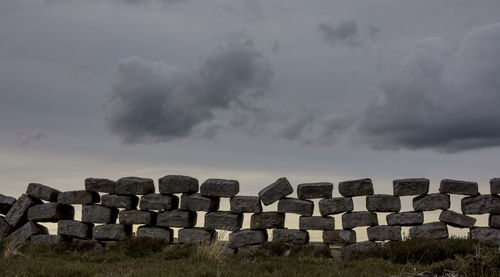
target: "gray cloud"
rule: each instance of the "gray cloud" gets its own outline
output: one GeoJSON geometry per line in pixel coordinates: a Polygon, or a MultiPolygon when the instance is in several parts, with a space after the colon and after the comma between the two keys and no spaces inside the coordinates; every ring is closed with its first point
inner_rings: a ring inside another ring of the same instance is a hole
{"type": "Polygon", "coordinates": [[[329,22],[324,22],[318,25],[318,30],[322,35],[326,42],[330,43],[332,45],[341,45],[349,47],[358,47],[362,45],[359,35],[358,24],[354,21],[343,21],[336,25],[329,22]]]}

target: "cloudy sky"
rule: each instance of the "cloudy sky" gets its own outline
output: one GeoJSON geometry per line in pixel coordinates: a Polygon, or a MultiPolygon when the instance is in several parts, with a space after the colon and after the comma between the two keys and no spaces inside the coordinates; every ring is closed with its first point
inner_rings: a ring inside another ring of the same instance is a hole
{"type": "MultiPolygon", "coordinates": [[[[316,181],[337,182],[353,178],[372,177],[377,193],[392,193],[392,179],[406,177],[427,177],[431,179],[431,191],[437,191],[440,178],[452,178],[479,181],[481,193],[489,193],[488,179],[500,175],[500,3],[496,0],[379,0],[339,1],[265,0],[5,0],[0,2],[0,170],[2,193],[16,196],[22,193],[29,182],[37,181],[64,190],[81,189],[86,176],[116,178],[133,175],[156,179],[167,174],[191,175],[202,180],[211,177],[239,179],[242,194],[253,194],[279,177],[287,176],[293,184],[316,181]]],[[[460,210],[456,200],[451,208],[460,210]]]]}

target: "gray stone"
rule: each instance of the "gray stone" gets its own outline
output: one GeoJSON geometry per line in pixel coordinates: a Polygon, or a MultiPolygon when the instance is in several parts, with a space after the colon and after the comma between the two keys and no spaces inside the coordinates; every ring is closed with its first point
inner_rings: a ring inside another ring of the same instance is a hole
{"type": "Polygon", "coordinates": [[[7,214],[12,205],[16,202],[16,199],[14,197],[6,196],[2,194],[0,194],[0,214],[7,214]]]}
{"type": "Polygon", "coordinates": [[[490,179],[490,193],[493,194],[500,194],[500,178],[494,178],[490,179]]]}
{"type": "Polygon", "coordinates": [[[151,211],[137,210],[123,210],[119,212],[119,223],[124,225],[141,224],[150,225],[154,225],[156,221],[156,213],[151,211]]]}
{"type": "Polygon", "coordinates": [[[249,245],[261,244],[267,241],[268,238],[266,230],[250,230],[240,230],[236,232],[229,234],[229,239],[228,248],[238,248],[249,245]]]}
{"type": "Polygon", "coordinates": [[[92,227],[95,226],[91,223],[86,223],[73,220],[61,220],[58,222],[58,226],[57,233],[58,235],[74,237],[82,239],[90,239],[92,236],[92,227]]]}
{"type": "Polygon", "coordinates": [[[349,244],[356,243],[356,232],[352,230],[325,230],[327,231],[323,231],[322,238],[324,243],[328,244],[337,245],[344,245],[349,244]]]}
{"type": "Polygon", "coordinates": [[[442,193],[454,194],[465,195],[477,195],[479,194],[478,190],[478,186],[477,182],[463,181],[459,180],[443,179],[440,184],[439,192],[442,193]]]}
{"type": "Polygon", "coordinates": [[[114,194],[116,192],[115,188],[116,184],[116,182],[112,180],[101,178],[89,178],[85,179],[85,189],[86,191],[97,192],[114,194]]]}
{"type": "Polygon", "coordinates": [[[178,208],[179,199],[176,195],[153,194],[148,194],[143,196],[142,196],[140,201],[140,205],[139,205],[141,210],[170,210],[178,208]]]}
{"type": "Polygon", "coordinates": [[[118,208],[112,208],[94,204],[92,205],[83,205],[82,210],[82,222],[112,224],[116,223],[118,215],[118,208]]]}
{"type": "Polygon", "coordinates": [[[61,193],[59,190],[37,183],[30,183],[28,186],[26,194],[35,198],[51,202],[56,202],[58,194],[61,193]]]}
{"type": "Polygon", "coordinates": [[[230,199],[230,211],[233,213],[258,213],[262,212],[262,207],[260,199],[258,196],[236,196],[231,198],[230,199]]]}
{"type": "Polygon", "coordinates": [[[307,217],[302,215],[299,219],[299,229],[304,230],[334,230],[335,228],[335,218],[327,216],[313,216],[307,217]]]}
{"type": "Polygon", "coordinates": [[[123,208],[129,210],[138,208],[137,207],[137,206],[139,199],[137,196],[133,195],[118,195],[109,194],[101,196],[101,205],[108,207],[115,208],[123,208]]]}
{"type": "Polygon", "coordinates": [[[225,197],[233,197],[238,194],[239,190],[239,182],[236,180],[214,179],[208,179],[202,183],[200,187],[200,194],[204,196],[225,197]]]}
{"type": "Polygon", "coordinates": [[[220,197],[214,197],[202,196],[196,192],[195,194],[185,195],[181,195],[181,202],[180,209],[184,210],[197,211],[203,211],[207,212],[216,211],[219,209],[220,197]]]}
{"type": "Polygon", "coordinates": [[[284,229],[274,229],[273,232],[273,237],[272,241],[275,242],[285,243],[302,244],[307,244],[309,241],[309,236],[308,232],[304,230],[284,229]]]}
{"type": "Polygon", "coordinates": [[[498,209],[500,206],[500,196],[496,195],[480,195],[476,196],[466,197],[461,200],[461,208],[463,214],[477,214],[496,213],[491,209],[498,209]]]}
{"type": "Polygon", "coordinates": [[[387,215],[386,219],[388,225],[409,226],[414,226],[423,224],[424,221],[423,212],[402,212],[398,213],[394,213],[387,215]]]}
{"type": "Polygon", "coordinates": [[[224,247],[222,251],[223,254],[226,255],[234,255],[238,253],[238,249],[236,248],[234,248],[224,247]]]}
{"type": "Polygon", "coordinates": [[[82,190],[79,190],[75,191],[69,191],[60,193],[57,198],[57,202],[60,204],[89,204],[96,203],[100,202],[100,197],[99,193],[82,190]]]}
{"type": "Polygon", "coordinates": [[[42,204],[42,201],[36,198],[31,197],[26,194],[22,194],[19,198],[12,206],[8,212],[5,217],[6,222],[13,227],[16,227],[26,222],[26,215],[28,208],[34,205],[42,204]]]}
{"type": "Polygon", "coordinates": [[[269,205],[293,193],[293,189],[289,182],[285,177],[280,178],[272,184],[259,191],[258,195],[264,205],[269,205]]]}
{"type": "MultiPolygon", "coordinates": [[[[103,251],[105,248],[102,243],[94,240],[83,239],[73,238],[71,242],[71,246],[75,249],[82,249],[96,251],[103,251]]],[[[109,247],[108,243],[107,242],[104,246],[109,247]]]]}
{"type": "Polygon", "coordinates": [[[423,178],[407,178],[403,179],[398,179],[393,181],[393,196],[404,196],[423,195],[427,194],[429,190],[429,186],[430,182],[429,179],[423,178]]]}
{"type": "Polygon", "coordinates": [[[368,238],[371,241],[402,241],[401,228],[400,226],[384,226],[380,225],[382,226],[374,226],[367,228],[367,232],[368,238]]]}
{"type": "Polygon", "coordinates": [[[167,227],[149,226],[139,226],[137,230],[137,237],[142,237],[156,239],[161,239],[169,242],[173,242],[173,230],[167,227]]]}
{"type": "Polygon", "coordinates": [[[56,222],[60,220],[67,219],[72,220],[75,214],[74,207],[70,205],[59,204],[55,203],[48,203],[46,204],[41,204],[33,206],[28,209],[27,215],[27,219],[31,221],[40,222],[56,222]]]}
{"type": "Polygon", "coordinates": [[[430,194],[413,198],[413,207],[415,211],[431,211],[440,209],[445,210],[449,209],[450,207],[450,196],[447,194],[436,193],[434,194],[430,194]]]}
{"type": "Polygon", "coordinates": [[[199,184],[198,180],[192,177],[179,175],[168,175],[159,179],[159,190],[161,194],[167,194],[182,193],[189,194],[198,192],[199,184]]]}
{"type": "Polygon", "coordinates": [[[251,217],[250,225],[250,229],[265,229],[284,228],[285,216],[285,214],[280,212],[261,212],[263,213],[253,214],[251,217]]]}
{"type": "Polygon", "coordinates": [[[489,217],[489,221],[488,219],[489,224],[487,225],[491,226],[489,227],[500,228],[500,215],[496,215],[490,214],[489,217]]]}
{"type": "Polygon", "coordinates": [[[9,235],[12,228],[5,220],[3,216],[0,216],[0,239],[2,239],[8,236],[9,235]]]}
{"type": "Polygon", "coordinates": [[[291,198],[284,198],[278,201],[278,212],[283,213],[292,213],[301,215],[306,216],[312,216],[314,207],[314,203],[312,201],[308,200],[302,200],[291,198]]]}
{"type": "Polygon", "coordinates": [[[316,183],[307,183],[299,184],[297,187],[297,194],[299,199],[311,199],[328,198],[332,198],[332,196],[333,184],[328,182],[320,182],[316,183]]]}
{"type": "Polygon", "coordinates": [[[361,211],[359,212],[352,212],[346,213],[342,215],[342,223],[343,229],[351,229],[356,227],[367,226],[374,226],[378,225],[378,221],[377,214],[373,212],[365,211],[361,211]]]}
{"type": "Polygon", "coordinates": [[[40,245],[51,246],[68,242],[68,240],[63,237],[59,235],[40,234],[38,235],[32,235],[30,239],[31,243],[40,245]]]}
{"type": "Polygon", "coordinates": [[[156,226],[171,227],[195,227],[197,219],[197,214],[196,212],[181,210],[171,210],[165,211],[160,213],[157,218],[156,226]]]}
{"type": "Polygon", "coordinates": [[[321,215],[325,215],[338,214],[353,211],[354,207],[352,198],[348,197],[337,197],[335,198],[323,199],[319,201],[319,210],[321,215]]]}
{"type": "Polygon", "coordinates": [[[93,227],[93,238],[96,240],[101,240],[108,241],[106,240],[116,241],[120,241],[124,240],[132,234],[132,225],[112,224],[107,224],[105,225],[101,225],[93,227]]]}
{"type": "Polygon", "coordinates": [[[341,249],[341,255],[342,259],[352,259],[357,257],[371,250],[376,247],[377,247],[377,243],[370,241],[366,241],[364,242],[360,242],[343,246],[341,249]]]}
{"type": "Polygon", "coordinates": [[[472,217],[448,210],[446,210],[441,212],[439,219],[440,221],[445,223],[451,226],[462,228],[471,228],[475,225],[476,219],[472,217]]]}
{"type": "Polygon", "coordinates": [[[220,211],[218,212],[210,212],[205,214],[204,228],[211,230],[215,229],[219,230],[238,231],[242,226],[243,216],[240,214],[231,213],[229,212],[220,211]]]}
{"type": "Polygon", "coordinates": [[[366,207],[368,211],[377,212],[399,212],[401,209],[401,203],[400,198],[396,196],[379,194],[374,194],[376,195],[370,195],[366,197],[366,207]]]}
{"type": "Polygon", "coordinates": [[[409,231],[410,237],[414,238],[433,239],[444,239],[448,238],[448,231],[447,226],[445,223],[439,222],[431,222],[433,223],[428,223],[418,226],[411,227],[409,231]]]}
{"type": "Polygon", "coordinates": [[[470,235],[473,240],[476,240],[484,244],[491,246],[500,246],[500,229],[493,228],[487,227],[475,227],[470,230],[470,235]]]}
{"type": "Polygon", "coordinates": [[[153,180],[148,178],[132,177],[125,177],[117,180],[115,188],[116,194],[123,195],[142,195],[154,193],[155,189],[153,180]]]}
{"type": "Polygon", "coordinates": [[[213,230],[207,230],[200,228],[182,228],[184,229],[179,229],[178,236],[178,242],[182,244],[191,244],[210,243],[214,240],[216,236],[216,232],[213,230]]]}
{"type": "Polygon", "coordinates": [[[347,181],[343,181],[339,183],[339,193],[343,196],[348,197],[361,196],[372,195],[374,192],[372,180],[369,178],[363,178],[365,179],[360,179],[347,181]]]}
{"type": "Polygon", "coordinates": [[[21,227],[15,231],[10,234],[7,238],[8,240],[19,241],[19,242],[28,240],[31,236],[39,234],[48,234],[48,229],[44,226],[38,224],[34,222],[29,221],[21,227]]]}

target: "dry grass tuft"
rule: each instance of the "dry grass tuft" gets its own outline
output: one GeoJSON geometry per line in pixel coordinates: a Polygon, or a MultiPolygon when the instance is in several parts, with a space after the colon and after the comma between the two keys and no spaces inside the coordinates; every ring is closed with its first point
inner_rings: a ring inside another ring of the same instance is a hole
{"type": "Polygon", "coordinates": [[[18,256],[23,254],[20,251],[21,245],[22,247],[22,242],[20,242],[16,240],[8,240],[5,244],[3,252],[3,258],[7,259],[12,258],[18,256]]]}
{"type": "Polygon", "coordinates": [[[197,261],[207,261],[213,263],[220,264],[225,257],[225,251],[227,247],[228,243],[228,237],[229,233],[223,230],[218,232],[217,236],[211,241],[205,241],[196,248],[193,254],[193,259],[197,261]]]}

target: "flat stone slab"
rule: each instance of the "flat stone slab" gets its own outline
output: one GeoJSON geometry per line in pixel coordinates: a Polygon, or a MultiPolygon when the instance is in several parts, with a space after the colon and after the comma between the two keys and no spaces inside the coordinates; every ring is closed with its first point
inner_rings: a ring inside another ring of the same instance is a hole
{"type": "Polygon", "coordinates": [[[213,179],[208,179],[201,184],[200,189],[200,194],[204,196],[223,197],[233,197],[239,193],[239,182],[236,180],[217,179],[211,178],[213,179]]]}
{"type": "Polygon", "coordinates": [[[250,229],[265,229],[284,228],[285,218],[285,214],[280,212],[261,212],[263,213],[253,214],[251,217],[250,225],[250,229]]]}
{"type": "Polygon", "coordinates": [[[356,243],[356,232],[352,230],[325,230],[327,231],[323,231],[322,238],[324,243],[328,244],[337,245],[344,245],[349,244],[356,243]]]}
{"type": "Polygon", "coordinates": [[[155,192],[155,189],[153,180],[148,178],[132,177],[125,177],[117,180],[115,187],[116,194],[123,195],[140,195],[151,194],[155,192]]]}
{"type": "Polygon", "coordinates": [[[333,184],[328,182],[318,182],[316,183],[307,183],[299,184],[297,187],[297,194],[299,199],[315,199],[328,198],[332,198],[333,184]]]}
{"type": "Polygon", "coordinates": [[[242,228],[243,216],[240,214],[231,213],[231,212],[220,211],[218,212],[210,212],[205,214],[204,227],[205,229],[212,230],[216,229],[220,230],[236,231],[242,228]]]}
{"type": "Polygon", "coordinates": [[[401,209],[401,202],[399,197],[391,195],[377,194],[373,195],[370,195],[366,197],[366,207],[368,211],[377,212],[399,212],[401,209]]]}
{"type": "Polygon", "coordinates": [[[488,226],[496,228],[500,228],[500,215],[496,215],[490,214],[489,217],[488,222],[488,226]]]}
{"type": "Polygon", "coordinates": [[[72,220],[61,220],[58,223],[57,235],[65,236],[74,237],[82,239],[88,239],[92,238],[92,227],[95,226],[91,223],[86,223],[78,221],[72,220]]]}
{"type": "Polygon", "coordinates": [[[266,230],[250,230],[240,230],[229,234],[229,239],[228,248],[239,248],[244,246],[260,244],[267,242],[268,237],[266,230]]]}
{"type": "Polygon", "coordinates": [[[311,216],[307,217],[302,215],[299,219],[299,229],[304,230],[334,230],[335,228],[335,218],[327,216],[311,216]]]}
{"type": "Polygon", "coordinates": [[[118,215],[118,208],[113,208],[107,207],[100,205],[93,204],[91,205],[82,205],[82,222],[93,223],[97,223],[112,224],[116,223],[118,215]]]}
{"type": "Polygon", "coordinates": [[[132,234],[132,225],[112,224],[108,224],[106,225],[101,225],[93,227],[93,237],[95,240],[112,241],[120,241],[124,240],[132,234]]]}
{"type": "Polygon", "coordinates": [[[364,242],[360,242],[343,246],[341,249],[341,258],[344,259],[352,259],[357,257],[371,250],[376,247],[377,247],[377,243],[370,241],[366,241],[364,242]]]}
{"type": "Polygon", "coordinates": [[[442,179],[440,185],[439,192],[442,193],[454,194],[465,195],[477,195],[479,194],[478,187],[478,183],[476,182],[465,181],[448,179],[442,179]]]}
{"type": "Polygon", "coordinates": [[[99,203],[100,201],[100,197],[99,193],[95,192],[92,192],[84,190],[79,190],[75,191],[68,191],[60,193],[57,198],[57,203],[62,204],[86,204],[99,203]]]}
{"type": "Polygon", "coordinates": [[[457,227],[460,228],[472,228],[476,222],[476,218],[475,218],[465,215],[453,211],[447,210],[445,210],[440,213],[439,221],[443,222],[451,226],[457,227]]]}
{"type": "Polygon", "coordinates": [[[269,205],[293,193],[293,188],[289,182],[285,177],[280,178],[270,185],[259,191],[258,195],[264,205],[269,205]]]}
{"type": "Polygon", "coordinates": [[[159,190],[161,194],[171,194],[180,193],[189,194],[198,192],[199,186],[199,181],[195,178],[187,176],[179,175],[168,175],[159,179],[159,190]]]}
{"type": "Polygon", "coordinates": [[[278,201],[278,212],[283,213],[290,213],[297,214],[305,216],[312,216],[314,207],[314,202],[313,202],[309,200],[303,200],[292,198],[284,198],[278,201]]]}
{"type": "Polygon", "coordinates": [[[168,210],[177,209],[179,204],[179,199],[176,195],[153,194],[148,194],[141,197],[139,206],[141,210],[168,210]]]}
{"type": "Polygon", "coordinates": [[[26,194],[35,198],[51,202],[56,202],[58,194],[61,193],[59,190],[52,188],[48,186],[37,183],[30,183],[28,186],[26,194]]]}
{"type": "Polygon", "coordinates": [[[446,224],[441,222],[433,222],[431,223],[426,223],[422,225],[418,226],[411,227],[409,231],[410,235],[410,237],[414,238],[435,239],[444,239],[448,238],[448,230],[446,224]]]}
{"type": "Polygon", "coordinates": [[[407,226],[414,226],[423,224],[424,220],[423,212],[397,212],[399,213],[394,213],[387,215],[386,220],[388,225],[407,226]]]}
{"type": "Polygon", "coordinates": [[[8,236],[10,233],[12,229],[12,228],[5,220],[3,216],[0,216],[0,239],[2,239],[8,236]]]}
{"type": "Polygon", "coordinates": [[[39,234],[48,234],[48,230],[46,227],[30,221],[25,224],[21,227],[12,233],[7,237],[8,240],[19,241],[19,242],[28,240],[31,236],[39,234]]]}
{"type": "Polygon", "coordinates": [[[101,205],[108,207],[115,208],[123,208],[129,210],[138,208],[137,207],[137,206],[139,199],[137,196],[133,195],[120,195],[108,194],[106,195],[102,195],[101,198],[101,205]]]}
{"type": "Polygon", "coordinates": [[[195,227],[197,219],[197,214],[196,212],[181,210],[170,210],[159,213],[157,217],[157,221],[156,225],[166,227],[195,227]]]}
{"type": "Polygon", "coordinates": [[[169,242],[173,242],[173,230],[167,227],[151,226],[139,226],[136,233],[137,237],[142,237],[156,239],[161,239],[169,242]]]}
{"type": "Polygon", "coordinates": [[[407,178],[403,179],[397,179],[393,181],[393,196],[404,196],[423,195],[428,194],[430,181],[426,178],[407,178]]]}
{"type": "Polygon", "coordinates": [[[487,245],[492,246],[500,246],[500,229],[487,227],[475,227],[470,230],[470,235],[473,240],[476,240],[487,245]]]}
{"type": "Polygon", "coordinates": [[[500,178],[493,178],[489,180],[490,184],[490,193],[493,194],[500,194],[500,178]]]}
{"type": "Polygon", "coordinates": [[[36,198],[26,195],[28,194],[22,194],[19,198],[12,206],[9,211],[5,216],[5,221],[14,228],[26,222],[26,215],[28,208],[34,205],[42,204],[42,201],[36,198]]]}
{"type": "Polygon", "coordinates": [[[461,200],[461,209],[463,214],[479,214],[496,213],[492,210],[500,208],[500,196],[496,195],[479,195],[477,196],[466,197],[461,200]]]}
{"type": "Polygon", "coordinates": [[[182,228],[184,229],[179,229],[178,236],[178,242],[182,244],[191,244],[210,243],[215,239],[216,235],[216,231],[212,230],[207,230],[200,228],[182,228]]]}
{"type": "Polygon", "coordinates": [[[260,199],[258,196],[233,196],[235,197],[230,198],[230,211],[233,213],[258,213],[262,212],[262,207],[260,199]]]}
{"type": "Polygon", "coordinates": [[[195,194],[185,195],[181,195],[181,202],[180,209],[184,210],[197,211],[203,211],[207,212],[216,211],[219,209],[220,198],[218,197],[201,196],[200,194],[196,193],[195,194]]]}
{"type": "Polygon", "coordinates": [[[450,209],[450,197],[448,194],[436,193],[434,194],[429,194],[422,196],[420,196],[413,198],[413,209],[416,211],[431,211],[440,209],[445,210],[450,209]]]}
{"type": "Polygon", "coordinates": [[[116,183],[115,181],[103,178],[86,178],[85,181],[85,191],[96,192],[113,194],[117,191],[115,189],[116,183]]]}
{"type": "Polygon", "coordinates": [[[40,245],[51,246],[66,243],[69,241],[63,237],[59,235],[41,234],[37,235],[32,235],[30,238],[31,243],[40,245]]]}
{"type": "Polygon", "coordinates": [[[7,214],[11,207],[16,201],[17,200],[13,197],[7,196],[6,195],[0,194],[0,214],[7,214]]]}
{"type": "Polygon", "coordinates": [[[307,244],[309,241],[309,234],[308,232],[304,230],[288,229],[274,229],[273,232],[273,237],[272,241],[275,242],[284,243],[303,244],[307,244]]]}
{"type": "Polygon", "coordinates": [[[151,211],[137,210],[123,210],[119,212],[119,223],[124,225],[141,224],[150,225],[154,225],[156,222],[157,213],[151,211]]]}
{"type": "Polygon", "coordinates": [[[368,238],[371,241],[402,241],[401,228],[400,226],[390,226],[380,225],[378,226],[374,226],[367,228],[367,232],[368,238]]]}
{"type": "Polygon", "coordinates": [[[361,211],[359,212],[352,212],[346,213],[342,215],[342,223],[343,229],[351,229],[356,227],[367,226],[374,226],[378,225],[378,221],[377,214],[373,212],[365,211],[361,211]]]}
{"type": "Polygon", "coordinates": [[[352,198],[348,197],[337,197],[335,198],[323,199],[319,201],[319,210],[321,215],[330,215],[353,211],[354,207],[352,198]]]}
{"type": "Polygon", "coordinates": [[[74,207],[70,205],[59,204],[55,203],[48,203],[44,204],[40,204],[30,207],[27,212],[27,219],[31,221],[40,222],[57,222],[60,220],[67,219],[72,220],[75,214],[74,207]]]}
{"type": "Polygon", "coordinates": [[[374,194],[373,183],[371,179],[369,178],[363,178],[365,179],[360,179],[347,181],[343,181],[339,183],[339,193],[343,196],[347,197],[362,196],[370,195],[374,194]]]}

